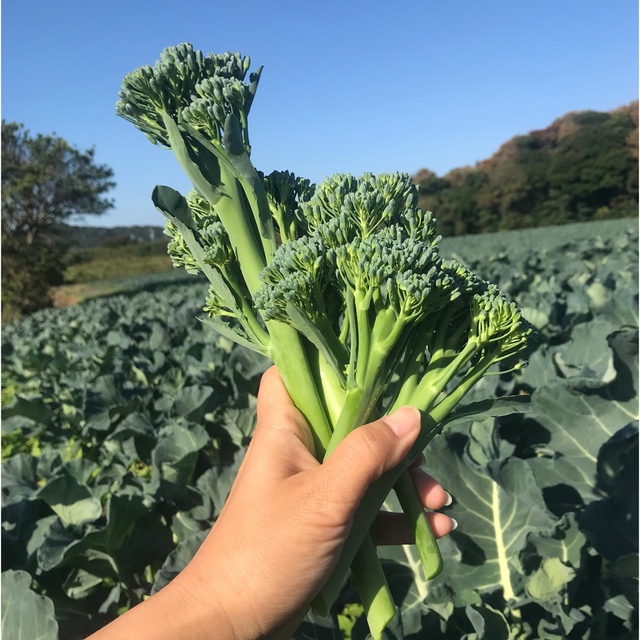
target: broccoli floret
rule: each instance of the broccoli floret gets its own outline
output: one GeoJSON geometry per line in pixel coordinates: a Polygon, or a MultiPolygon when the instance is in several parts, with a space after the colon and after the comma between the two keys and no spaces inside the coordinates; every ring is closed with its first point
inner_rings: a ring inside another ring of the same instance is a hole
{"type": "MultiPolygon", "coordinates": [[[[265,176],[259,172],[262,178],[265,191],[281,242],[289,242],[302,235],[297,228],[296,211],[300,203],[309,199],[315,190],[315,185],[312,185],[308,179],[297,177],[289,171],[274,171],[270,174],[265,176]]],[[[307,225],[303,225],[303,234],[308,231],[307,225]]]]}

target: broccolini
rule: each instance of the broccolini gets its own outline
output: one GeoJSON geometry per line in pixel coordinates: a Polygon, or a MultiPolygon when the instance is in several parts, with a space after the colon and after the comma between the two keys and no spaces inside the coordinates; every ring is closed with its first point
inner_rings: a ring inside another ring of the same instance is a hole
{"type": "Polygon", "coordinates": [[[168,250],[175,266],[207,276],[211,292],[203,303],[207,319],[220,333],[273,359],[295,404],[307,419],[313,433],[317,458],[322,461],[352,429],[407,404],[419,407],[423,416],[421,435],[405,464],[382,477],[363,499],[336,570],[312,606],[325,615],[341,589],[349,569],[359,590],[373,637],[379,637],[396,612],[369,530],[380,506],[393,487],[414,528],[426,579],[440,572],[441,559],[421,505],[405,468],[439,431],[471,387],[497,363],[515,360],[533,335],[517,307],[496,288],[457,263],[440,256],[434,217],[418,208],[418,191],[407,174],[334,175],[316,186],[286,171],[262,175],[251,165],[248,117],[263,69],[249,75],[250,59],[237,53],[203,55],[188,43],[165,49],[156,65],[141,67],[124,78],[116,110],[157,145],[171,149],[194,187],[186,197],[166,186],[156,186],[151,198],[167,219],[166,232],[171,238],[168,250]]]}

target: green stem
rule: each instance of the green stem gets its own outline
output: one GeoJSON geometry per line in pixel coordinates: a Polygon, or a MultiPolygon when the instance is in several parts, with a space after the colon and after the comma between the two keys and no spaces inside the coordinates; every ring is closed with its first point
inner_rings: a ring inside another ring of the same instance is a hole
{"type": "MultiPolygon", "coordinates": [[[[231,160],[226,152],[219,143],[207,138],[185,122],[181,122],[180,128],[183,129],[199,142],[208,152],[212,154],[219,164],[220,172],[224,171],[229,178],[237,181],[243,190],[238,189],[238,193],[242,192],[246,199],[242,204],[246,212],[246,205],[250,208],[256,225],[254,229],[258,234],[264,252],[265,262],[270,262],[277,247],[274,227],[270,219],[271,212],[263,184],[249,159],[249,150],[245,149],[246,157],[239,156],[239,161],[246,160],[244,167],[239,167],[231,160]],[[261,233],[262,226],[265,220],[269,220],[269,227],[265,233],[261,233]]],[[[248,147],[248,129],[243,129],[247,134],[246,142],[248,147]]],[[[241,123],[241,130],[245,125],[241,123]]]]}
{"type": "Polygon", "coordinates": [[[311,429],[316,450],[316,456],[320,461],[323,457],[332,435],[331,426],[325,410],[323,402],[313,377],[309,363],[298,332],[292,327],[278,321],[273,320],[267,322],[267,328],[272,339],[269,351],[269,355],[278,368],[291,399],[304,416],[311,429]]]}
{"type": "Polygon", "coordinates": [[[376,547],[370,535],[366,535],[354,558],[351,566],[353,582],[361,599],[371,634],[374,640],[379,640],[384,630],[396,615],[396,610],[383,569],[377,555],[376,547]]]}
{"type": "Polygon", "coordinates": [[[409,399],[413,394],[418,384],[420,377],[421,369],[425,354],[432,332],[432,326],[424,325],[418,334],[409,354],[405,358],[407,363],[404,370],[400,376],[403,381],[401,386],[392,404],[394,407],[400,407],[409,404],[409,399]]]}
{"type": "Polygon", "coordinates": [[[338,380],[333,369],[319,351],[315,348],[310,347],[307,352],[307,356],[312,372],[312,376],[316,381],[316,385],[323,404],[333,432],[333,430],[345,403],[346,392],[344,387],[340,380],[338,380]]]}
{"type": "MultiPolygon", "coordinates": [[[[368,535],[355,556],[352,568],[352,577],[363,604],[371,631],[375,638],[381,637],[381,633],[395,615],[395,606],[372,539],[368,535]]],[[[320,390],[328,414],[335,426],[336,431],[343,430],[348,432],[354,424],[358,425],[363,423],[371,412],[363,389],[353,388],[346,392],[335,378],[333,371],[321,355],[316,352],[315,377],[321,380],[320,390]]],[[[331,603],[319,598],[313,601],[313,609],[322,615],[327,615],[331,603]]],[[[341,439],[331,440],[327,448],[327,456],[340,443],[341,439]]]]}
{"type": "Polygon", "coordinates": [[[422,412],[422,426],[420,435],[403,463],[389,471],[371,485],[356,511],[350,535],[344,545],[334,571],[318,596],[317,601],[332,603],[337,598],[348,570],[363,540],[388,494],[397,482],[409,463],[420,453],[439,432],[439,425],[473,386],[484,374],[491,364],[491,358],[483,358],[482,362],[466,375],[458,386],[441,402],[428,412],[422,412]]]}
{"type": "MultiPolygon", "coordinates": [[[[228,184],[225,185],[228,197],[220,200],[214,208],[227,233],[232,247],[236,255],[246,282],[248,290],[252,295],[263,285],[258,276],[266,264],[265,255],[261,240],[259,245],[256,241],[258,234],[253,221],[253,216],[245,215],[239,216],[239,208],[244,212],[244,196],[239,190],[237,181],[233,177],[229,176],[228,184]],[[240,208],[239,203],[243,203],[240,208]]],[[[224,175],[222,168],[220,172],[224,175]]]]}
{"type": "Polygon", "coordinates": [[[349,315],[346,311],[342,319],[342,323],[340,327],[339,339],[342,344],[346,347],[347,343],[347,339],[349,335],[349,315]]]}
{"type": "Polygon", "coordinates": [[[373,337],[372,346],[367,354],[367,360],[356,365],[359,373],[364,372],[363,376],[358,376],[362,381],[362,385],[348,386],[343,409],[335,426],[327,452],[328,456],[352,430],[366,423],[373,411],[384,389],[386,377],[382,374],[389,351],[393,346],[395,339],[401,334],[400,323],[392,321],[396,324],[391,324],[391,316],[386,317],[382,316],[377,319],[371,334],[367,331],[367,337],[373,337]],[[381,324],[387,326],[388,331],[383,331],[381,324]],[[379,336],[388,336],[384,343],[379,336]]]}
{"type": "Polygon", "coordinates": [[[443,561],[435,536],[428,521],[424,508],[408,471],[404,471],[400,476],[394,487],[397,496],[404,512],[407,516],[415,536],[415,543],[421,562],[426,580],[432,579],[442,571],[443,561]]]}
{"type": "Polygon", "coordinates": [[[349,353],[347,349],[335,332],[326,314],[322,314],[318,319],[316,324],[322,335],[330,352],[334,354],[339,366],[344,372],[348,366],[349,360],[349,353]]]}
{"type": "Polygon", "coordinates": [[[447,335],[449,330],[449,326],[454,315],[457,310],[453,305],[449,305],[445,310],[444,314],[442,314],[438,320],[438,328],[436,331],[433,347],[433,351],[434,353],[443,349],[447,335]]]}
{"type": "Polygon", "coordinates": [[[349,363],[347,371],[347,386],[355,386],[356,355],[357,347],[357,317],[353,292],[347,288],[345,296],[345,313],[347,318],[349,351],[349,363]]]}
{"type": "Polygon", "coordinates": [[[329,443],[326,449],[326,457],[331,454],[344,438],[355,428],[360,426],[366,422],[369,414],[375,405],[377,398],[372,400],[371,396],[372,390],[361,387],[349,387],[346,392],[343,406],[335,426],[329,443]]]}
{"type": "Polygon", "coordinates": [[[238,320],[253,343],[257,346],[262,346],[266,351],[270,341],[270,337],[268,333],[258,320],[244,286],[238,285],[238,279],[229,273],[227,269],[220,271],[229,287],[235,295],[236,302],[239,308],[241,313],[236,316],[238,320]]]}
{"type": "Polygon", "coordinates": [[[354,327],[356,335],[356,353],[357,353],[354,372],[356,383],[360,386],[364,386],[364,377],[366,369],[366,363],[369,357],[369,352],[371,341],[371,329],[369,321],[369,317],[368,308],[364,308],[362,300],[363,297],[357,290],[354,295],[356,324],[354,327]]]}
{"type": "MultiPolygon", "coordinates": [[[[254,293],[261,285],[258,275],[266,265],[264,252],[253,216],[247,213],[245,209],[246,198],[240,194],[236,179],[219,162],[221,181],[219,186],[212,185],[202,173],[176,123],[168,114],[162,114],[169,143],[174,154],[193,185],[212,205],[227,233],[231,244],[242,269],[249,292],[254,293]]],[[[213,157],[213,162],[218,161],[213,157]]]]}
{"type": "MultiPolygon", "coordinates": [[[[409,400],[409,404],[412,404],[423,411],[428,411],[451,380],[471,359],[478,352],[478,344],[474,341],[469,341],[459,353],[454,356],[447,356],[443,355],[431,361],[428,366],[426,371],[409,400]]],[[[394,405],[394,409],[400,408],[394,405]]]]}
{"type": "Polygon", "coordinates": [[[471,367],[463,377],[455,388],[433,408],[429,410],[429,414],[438,422],[442,421],[455,407],[466,394],[486,373],[489,368],[495,361],[495,353],[488,352],[476,364],[471,367]]]}
{"type": "Polygon", "coordinates": [[[415,543],[421,562],[426,580],[432,579],[442,571],[443,565],[442,557],[434,535],[413,481],[407,469],[401,475],[398,481],[394,486],[394,490],[398,498],[403,511],[407,515],[415,539],[415,543]]]}
{"type": "Polygon", "coordinates": [[[388,313],[382,313],[378,316],[371,330],[367,321],[361,332],[362,324],[358,326],[358,352],[365,340],[368,350],[362,354],[356,365],[358,369],[355,386],[351,375],[349,377],[344,407],[337,422],[327,452],[328,456],[352,430],[366,423],[375,408],[386,383],[386,376],[382,375],[389,353],[402,334],[404,324],[390,309],[388,313]]]}

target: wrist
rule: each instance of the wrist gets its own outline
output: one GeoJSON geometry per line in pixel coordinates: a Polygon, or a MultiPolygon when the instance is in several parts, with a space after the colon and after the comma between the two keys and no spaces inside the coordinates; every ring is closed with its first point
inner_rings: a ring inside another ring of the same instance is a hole
{"type": "Polygon", "coordinates": [[[249,640],[244,636],[239,636],[236,632],[230,618],[222,605],[215,600],[207,589],[202,589],[196,580],[183,572],[161,590],[140,604],[136,606],[91,636],[88,640],[128,640],[133,637],[139,640],[215,640],[249,640]]]}
{"type": "Polygon", "coordinates": [[[246,582],[239,577],[247,575],[246,568],[234,564],[227,555],[227,562],[222,566],[212,562],[206,562],[204,554],[195,558],[165,589],[172,587],[175,591],[173,598],[176,602],[184,602],[184,609],[190,608],[191,634],[188,640],[286,640],[291,636],[308,607],[298,616],[299,612],[283,612],[268,598],[263,597],[265,592],[254,592],[255,585],[246,582]]]}
{"type": "Polygon", "coordinates": [[[237,612],[232,611],[229,603],[225,601],[223,590],[225,584],[220,584],[217,590],[209,578],[201,575],[197,569],[187,566],[173,581],[156,595],[160,595],[164,591],[168,589],[166,602],[157,602],[160,612],[164,606],[170,613],[175,610],[181,621],[175,627],[189,630],[182,636],[175,635],[171,638],[190,640],[252,640],[246,636],[239,633],[234,622],[237,618],[237,612]]]}

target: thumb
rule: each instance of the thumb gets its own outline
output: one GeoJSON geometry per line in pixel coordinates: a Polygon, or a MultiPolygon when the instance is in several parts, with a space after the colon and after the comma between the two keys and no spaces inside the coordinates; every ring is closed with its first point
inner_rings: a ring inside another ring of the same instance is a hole
{"type": "Polygon", "coordinates": [[[317,470],[324,475],[325,485],[335,501],[340,503],[351,512],[355,510],[363,497],[370,484],[382,476],[382,474],[398,465],[408,454],[420,431],[420,412],[415,408],[406,406],[385,417],[367,425],[354,429],[336,448],[317,470]]]}

